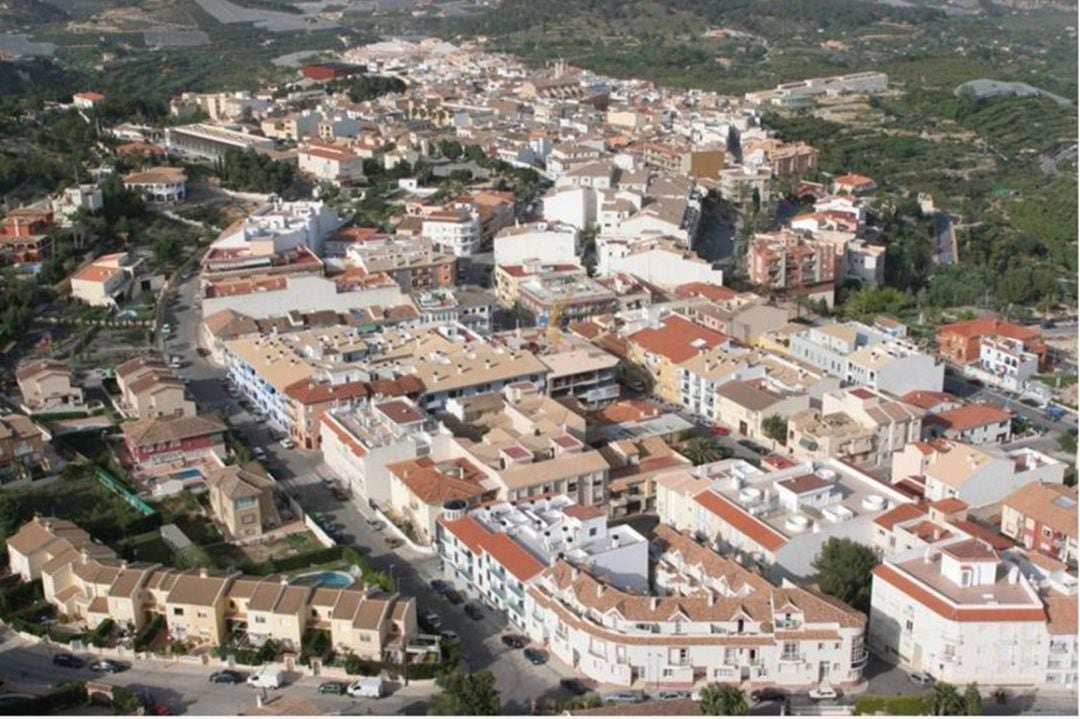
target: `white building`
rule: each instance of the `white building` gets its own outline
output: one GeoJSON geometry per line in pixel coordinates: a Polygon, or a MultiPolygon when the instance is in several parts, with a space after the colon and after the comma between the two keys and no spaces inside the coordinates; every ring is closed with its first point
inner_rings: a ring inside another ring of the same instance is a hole
{"type": "Polygon", "coordinates": [[[213,160],[221,159],[230,150],[246,151],[251,150],[269,150],[274,148],[274,140],[270,138],[232,130],[208,124],[198,123],[195,124],[166,128],[166,148],[171,152],[198,158],[213,160]]]}
{"type": "Polygon", "coordinates": [[[317,254],[322,254],[324,241],[336,230],[343,226],[343,221],[329,205],[321,201],[302,201],[286,202],[274,195],[267,203],[250,214],[240,223],[234,224],[219,236],[212,245],[214,250],[249,249],[253,254],[262,256],[280,254],[304,245],[317,254]]]}
{"type": "Polygon", "coordinates": [[[545,264],[579,264],[579,232],[571,226],[545,222],[541,222],[504,228],[497,233],[494,239],[494,265],[524,264],[535,260],[545,264]]]}
{"type": "Polygon", "coordinates": [[[977,538],[948,539],[935,545],[886,557],[874,571],[869,631],[871,645],[882,657],[960,687],[973,681],[981,686],[1031,686],[1075,689],[1077,677],[1077,599],[1075,578],[1061,572],[1058,577],[1044,575],[1036,566],[1021,559],[1009,562],[977,538]]]}
{"type": "Polygon", "coordinates": [[[186,173],[183,168],[160,166],[123,176],[123,183],[125,188],[139,193],[150,202],[159,203],[173,203],[181,201],[186,197],[186,173]]]}
{"type": "Polygon", "coordinates": [[[286,315],[292,312],[332,311],[342,313],[376,306],[393,307],[408,302],[407,296],[402,293],[399,286],[387,276],[380,274],[354,281],[310,275],[304,275],[281,278],[270,286],[253,286],[250,292],[242,293],[230,291],[216,297],[211,290],[203,300],[203,316],[210,316],[223,309],[230,309],[255,319],[261,319],[286,315]]]}
{"type": "Polygon", "coordinates": [[[654,541],[656,594],[637,593],[564,560],[539,574],[525,592],[529,637],[589,679],[609,685],[687,688],[708,682],[765,684],[798,689],[825,683],[844,686],[857,684],[868,657],[864,644],[865,616],[841,604],[792,585],[774,586],[760,576],[661,525],[654,541]]]}
{"type": "Polygon", "coordinates": [[[298,149],[297,153],[298,165],[300,171],[308,174],[319,180],[325,181],[339,186],[350,184],[363,179],[363,158],[349,151],[333,147],[312,145],[308,145],[298,149]]]}
{"type": "Polygon", "coordinates": [[[478,251],[481,237],[482,228],[479,216],[475,209],[468,206],[460,206],[448,208],[422,216],[421,235],[429,239],[442,251],[455,257],[470,256],[478,251]]]}
{"type": "Polygon", "coordinates": [[[579,505],[564,494],[515,502],[496,502],[465,512],[463,504],[447,507],[438,522],[437,536],[446,574],[468,592],[508,612],[511,621],[523,628],[527,625],[525,589],[542,570],[563,560],[603,577],[615,584],[641,591],[648,587],[648,541],[628,525],[608,528],[605,509],[579,505]]]}
{"type": "Polygon", "coordinates": [[[95,184],[82,184],[66,188],[58,196],[52,200],[52,209],[58,221],[63,225],[69,225],[75,214],[81,210],[93,213],[101,210],[104,206],[103,193],[101,188],[95,184]]]}
{"type": "Polygon", "coordinates": [[[1025,350],[1025,341],[1002,336],[982,337],[979,342],[979,357],[976,362],[964,368],[964,373],[1011,392],[1022,392],[1026,382],[1039,371],[1039,355],[1025,350]]]}
{"type": "Polygon", "coordinates": [[[673,287],[692,282],[700,282],[716,285],[723,285],[723,272],[691,252],[686,251],[670,241],[651,239],[643,240],[625,236],[602,235],[597,238],[597,273],[602,276],[624,273],[631,274],[648,283],[664,287],[673,287]]]}

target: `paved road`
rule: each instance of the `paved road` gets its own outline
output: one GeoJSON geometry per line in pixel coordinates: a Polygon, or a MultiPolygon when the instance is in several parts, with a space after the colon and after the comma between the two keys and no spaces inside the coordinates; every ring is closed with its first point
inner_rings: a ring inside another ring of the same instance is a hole
{"type": "Polygon", "coordinates": [[[1067,413],[1062,420],[1053,420],[1041,409],[1022,404],[1016,397],[989,387],[975,385],[963,377],[951,372],[946,372],[944,390],[973,402],[987,402],[1012,411],[1017,415],[1024,418],[1040,431],[1048,433],[1062,433],[1077,429],[1077,417],[1075,413],[1067,413]]]}

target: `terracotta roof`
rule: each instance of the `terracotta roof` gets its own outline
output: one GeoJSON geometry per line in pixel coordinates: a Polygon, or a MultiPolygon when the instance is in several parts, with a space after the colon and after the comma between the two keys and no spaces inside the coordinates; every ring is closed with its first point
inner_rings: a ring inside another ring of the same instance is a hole
{"type": "Polygon", "coordinates": [[[931,502],[929,506],[931,508],[947,514],[951,514],[966,510],[969,506],[960,499],[953,497],[943,499],[931,502]]]}
{"type": "Polygon", "coordinates": [[[928,422],[945,426],[947,428],[959,432],[987,425],[1010,421],[1011,415],[1004,409],[988,404],[973,404],[948,410],[931,415],[927,418],[928,422]]]}
{"type": "Polygon", "coordinates": [[[1077,537],[1078,521],[1077,509],[1078,505],[1078,492],[1075,487],[1071,488],[1056,484],[1030,483],[1016,490],[1002,501],[1002,506],[1012,508],[1024,517],[1033,519],[1055,531],[1070,537],[1077,537]]]}
{"type": "Polygon", "coordinates": [[[35,361],[21,365],[16,371],[16,379],[22,381],[46,372],[54,372],[67,375],[71,372],[69,366],[65,363],[59,361],[48,359],[40,359],[35,361]]]}
{"type": "Polygon", "coordinates": [[[164,443],[197,437],[225,431],[227,426],[215,418],[203,416],[187,416],[171,418],[146,418],[123,424],[122,429],[125,440],[136,446],[141,446],[164,443]]]}
{"type": "Polygon", "coordinates": [[[998,554],[987,544],[975,538],[947,545],[941,549],[942,553],[947,554],[961,560],[981,561],[998,560],[998,554]]]}
{"type": "Polygon", "coordinates": [[[467,459],[461,458],[436,463],[429,457],[422,457],[386,465],[386,469],[403,483],[415,496],[428,505],[441,505],[445,502],[454,499],[470,499],[478,497],[486,492],[480,482],[487,476],[467,459]]]}
{"type": "Polygon", "coordinates": [[[912,390],[901,396],[901,399],[906,403],[927,410],[940,404],[945,403],[961,403],[960,399],[948,393],[924,390],[912,390]]]}
{"type": "Polygon", "coordinates": [[[925,505],[913,503],[902,503],[880,515],[874,519],[874,523],[882,527],[887,530],[891,530],[897,524],[906,522],[912,520],[925,514],[925,505]]]}
{"type": "Polygon", "coordinates": [[[692,282],[675,287],[674,291],[676,295],[681,298],[687,297],[700,296],[715,302],[728,301],[738,297],[738,293],[727,287],[701,282],[692,282]]]}
{"type": "Polygon", "coordinates": [[[714,331],[677,315],[671,315],[664,319],[659,329],[647,328],[630,335],[627,339],[631,344],[636,344],[649,353],[666,357],[672,362],[680,363],[696,355],[700,349],[693,344],[700,340],[701,349],[710,349],[720,344],[727,339],[726,335],[714,331]]]}
{"type": "Polygon", "coordinates": [[[492,533],[472,517],[467,516],[457,520],[445,520],[440,518],[440,523],[478,556],[483,551],[504,567],[520,581],[527,582],[545,569],[544,565],[530,554],[510,537],[503,533],[492,533]]]}
{"type": "Polygon", "coordinates": [[[1044,604],[1048,618],[1047,625],[1048,633],[1052,635],[1069,635],[1076,637],[1078,622],[1078,594],[1067,595],[1056,592],[1051,592],[1043,597],[1044,604]]]}
{"type": "Polygon", "coordinates": [[[787,544],[788,539],[781,534],[710,489],[706,489],[694,496],[695,501],[706,509],[725,521],[744,535],[768,551],[775,552],[787,544]]]}
{"type": "Polygon", "coordinates": [[[1040,329],[1014,324],[992,316],[944,325],[938,329],[938,335],[957,335],[973,339],[985,336],[999,335],[1021,340],[1035,339],[1041,336],[1040,329]]]}

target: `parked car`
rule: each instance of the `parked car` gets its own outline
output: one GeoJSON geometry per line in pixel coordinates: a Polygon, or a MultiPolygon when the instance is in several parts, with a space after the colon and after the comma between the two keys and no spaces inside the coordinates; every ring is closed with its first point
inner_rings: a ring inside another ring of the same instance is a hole
{"type": "Polygon", "coordinates": [[[281,446],[286,449],[290,450],[295,448],[296,446],[295,442],[291,438],[287,437],[280,441],[281,446]]]}
{"type": "Polygon", "coordinates": [[[319,694],[342,695],[347,695],[348,685],[347,683],[335,681],[330,681],[319,684],[317,690],[319,694]]]}
{"type": "Polygon", "coordinates": [[[466,604],[464,608],[465,613],[471,620],[478,621],[483,619],[483,614],[479,608],[472,604],[466,604]]]}
{"type": "Polygon", "coordinates": [[[738,444],[750,451],[762,456],[768,454],[769,450],[761,445],[748,439],[738,441],[738,444]]]}
{"type": "Polygon", "coordinates": [[[265,461],[267,457],[265,450],[261,446],[256,446],[251,449],[252,456],[256,459],[261,461],[265,461]]]}
{"type": "Polygon", "coordinates": [[[565,690],[575,696],[581,696],[589,692],[590,688],[581,680],[577,678],[565,678],[560,680],[560,686],[565,690]]]}
{"type": "Polygon", "coordinates": [[[430,585],[432,590],[439,594],[445,594],[445,593],[449,587],[448,583],[446,581],[439,579],[432,579],[430,585]]]}
{"type": "Polygon", "coordinates": [[[444,629],[440,633],[443,642],[448,645],[455,645],[460,643],[460,637],[454,630],[444,629]]]}
{"type": "Polygon", "coordinates": [[[453,605],[461,604],[464,600],[464,597],[455,589],[449,587],[444,594],[445,598],[453,605]]]}
{"type": "Polygon", "coordinates": [[[664,701],[668,700],[689,699],[691,695],[690,691],[680,690],[664,690],[659,692],[655,696],[656,699],[664,701]]]}
{"type": "Polygon", "coordinates": [[[602,696],[605,703],[639,703],[645,701],[646,697],[645,692],[625,690],[608,693],[602,696]]]}
{"type": "Polygon", "coordinates": [[[433,630],[438,631],[443,627],[443,622],[437,613],[431,610],[426,610],[420,615],[420,619],[427,623],[433,630]]]}
{"type": "Polygon", "coordinates": [[[52,662],[55,666],[66,668],[77,669],[85,667],[85,661],[81,659],[73,654],[64,652],[53,655],[52,662]]]}
{"type": "Polygon", "coordinates": [[[909,680],[914,684],[918,686],[930,686],[934,680],[929,674],[922,672],[910,672],[908,675],[909,680]]]}
{"type": "Polygon", "coordinates": [[[244,682],[245,676],[240,672],[233,670],[224,670],[210,674],[210,682],[216,684],[240,684],[244,682]]]}
{"type": "Polygon", "coordinates": [[[126,669],[126,665],[114,660],[103,658],[92,663],[89,667],[91,671],[102,673],[117,673],[126,669]]]}
{"type": "Polygon", "coordinates": [[[366,522],[373,530],[378,531],[384,527],[384,523],[380,520],[376,519],[367,519],[366,522]]]}
{"type": "Polygon", "coordinates": [[[828,685],[820,685],[809,690],[808,695],[810,699],[815,701],[830,700],[834,700],[840,697],[839,691],[828,685]]]}
{"type": "Polygon", "coordinates": [[[546,653],[539,649],[533,647],[525,648],[524,655],[531,664],[539,666],[545,664],[547,660],[547,656],[546,653]]]}
{"type": "Polygon", "coordinates": [[[787,698],[787,693],[780,689],[772,687],[764,687],[766,688],[755,689],[750,693],[750,697],[753,702],[760,702],[783,701],[787,698]]]}
{"type": "Polygon", "coordinates": [[[350,497],[349,492],[339,487],[335,487],[330,491],[335,500],[344,502],[349,501],[350,497]]]}
{"type": "Polygon", "coordinates": [[[730,429],[722,425],[714,425],[711,430],[711,433],[715,436],[726,437],[730,435],[730,429]]]}
{"type": "Polygon", "coordinates": [[[508,647],[512,649],[523,649],[528,645],[529,639],[523,635],[511,634],[506,634],[501,637],[501,641],[508,647]]]}

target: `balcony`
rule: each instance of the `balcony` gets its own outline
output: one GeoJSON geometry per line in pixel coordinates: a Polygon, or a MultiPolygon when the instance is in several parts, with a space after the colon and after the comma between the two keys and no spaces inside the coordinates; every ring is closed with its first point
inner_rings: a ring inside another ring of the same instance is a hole
{"type": "Polygon", "coordinates": [[[866,666],[869,658],[869,651],[864,648],[860,653],[853,656],[851,667],[853,669],[860,669],[866,666]]]}
{"type": "MultiPolygon", "coordinates": [[[[797,653],[782,653],[779,660],[781,662],[794,662],[801,663],[805,661],[805,655],[797,653]]],[[[751,665],[760,664],[760,662],[755,661],[751,665]]]]}

